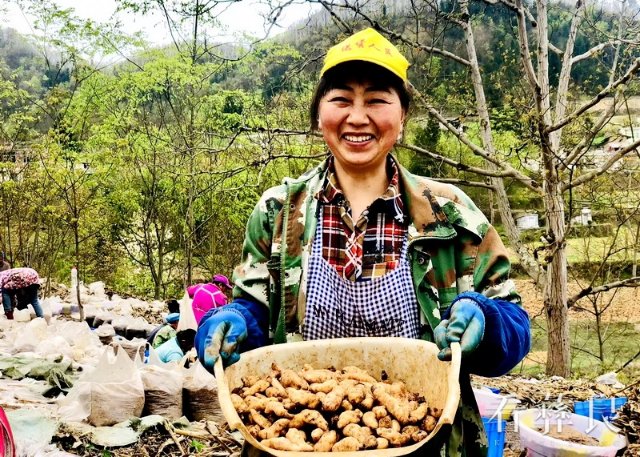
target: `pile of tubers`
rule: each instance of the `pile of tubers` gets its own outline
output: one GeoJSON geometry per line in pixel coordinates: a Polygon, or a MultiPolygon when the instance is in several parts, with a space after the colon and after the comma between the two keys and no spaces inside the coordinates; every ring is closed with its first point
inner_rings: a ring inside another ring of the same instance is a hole
{"type": "Polygon", "coordinates": [[[232,403],[253,437],[264,446],[275,450],[313,452],[342,452],[405,446],[422,441],[435,427],[441,412],[438,408],[429,407],[423,396],[409,392],[404,382],[389,382],[385,372],[381,373],[383,381],[379,381],[357,366],[346,366],[342,370],[330,369],[318,369],[306,364],[302,370],[281,369],[273,363],[271,374],[262,377],[248,376],[242,379],[244,385],[235,389],[231,395],[232,403]]]}

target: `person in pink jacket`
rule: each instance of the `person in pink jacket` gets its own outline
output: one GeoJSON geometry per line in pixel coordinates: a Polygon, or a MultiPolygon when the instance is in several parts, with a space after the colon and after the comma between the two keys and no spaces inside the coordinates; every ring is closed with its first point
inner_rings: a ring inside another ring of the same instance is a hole
{"type": "Polygon", "coordinates": [[[38,298],[38,291],[40,287],[40,279],[37,271],[31,268],[12,268],[2,272],[0,279],[0,285],[2,292],[2,299],[5,315],[9,320],[13,319],[13,304],[15,300],[18,309],[25,309],[30,303],[37,317],[43,317],[43,311],[38,298]]]}
{"type": "Polygon", "coordinates": [[[217,284],[223,286],[230,287],[228,279],[222,275],[214,275],[215,284],[211,283],[197,284],[190,286],[187,290],[188,295],[192,300],[192,308],[197,323],[199,324],[203,316],[210,310],[227,304],[228,300],[227,297],[217,284]],[[223,277],[226,281],[221,280],[223,277]]]}

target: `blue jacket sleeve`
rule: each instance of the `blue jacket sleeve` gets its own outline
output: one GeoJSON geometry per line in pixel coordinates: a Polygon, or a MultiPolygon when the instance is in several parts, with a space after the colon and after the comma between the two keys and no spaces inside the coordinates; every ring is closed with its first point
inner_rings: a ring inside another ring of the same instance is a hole
{"type": "Polygon", "coordinates": [[[266,345],[268,341],[268,311],[265,306],[246,299],[236,298],[230,303],[221,307],[211,309],[204,315],[199,325],[195,343],[196,347],[200,348],[199,340],[215,330],[212,326],[212,321],[208,319],[221,310],[230,309],[234,309],[240,312],[244,318],[247,326],[247,339],[241,344],[240,353],[266,345]]]}
{"type": "MultiPolygon", "coordinates": [[[[473,300],[480,306],[485,316],[485,330],[482,342],[478,348],[469,359],[464,361],[468,372],[487,377],[495,377],[505,374],[519,363],[529,351],[531,344],[530,325],[528,313],[519,305],[505,300],[489,298],[477,292],[464,292],[456,297],[452,305],[458,300],[465,298],[473,300]]],[[[444,314],[443,319],[447,319],[450,314],[451,306],[444,314]]]]}

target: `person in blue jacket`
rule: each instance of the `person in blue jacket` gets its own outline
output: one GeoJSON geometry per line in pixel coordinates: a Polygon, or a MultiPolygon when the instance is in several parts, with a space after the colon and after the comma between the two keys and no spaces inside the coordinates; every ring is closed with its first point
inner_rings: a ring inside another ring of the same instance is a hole
{"type": "MultiPolygon", "coordinates": [[[[494,227],[465,193],[453,186],[409,173],[390,152],[401,137],[411,100],[407,74],[408,62],[388,40],[372,29],[364,29],[328,50],[310,110],[312,129],[321,131],[329,152],[326,161],[297,179],[286,179],[283,184],[265,192],[251,215],[247,225],[241,264],[233,272],[233,302],[204,314],[194,341],[199,359],[209,371],[220,356],[226,366],[239,361],[241,352],[273,343],[342,337],[387,336],[425,339],[437,343],[441,360],[451,359],[450,343],[459,342],[462,350],[461,399],[454,425],[419,455],[482,456],[487,452],[487,442],[468,375],[501,376],[520,362],[530,349],[529,318],[509,277],[510,265],[507,251],[494,227]]],[[[259,455],[248,445],[242,455],[259,455]]]]}
{"type": "Polygon", "coordinates": [[[196,331],[192,329],[186,329],[177,332],[175,336],[171,338],[156,348],[156,352],[160,360],[165,363],[174,362],[179,362],[184,356],[188,352],[194,347],[194,339],[196,331]]]}

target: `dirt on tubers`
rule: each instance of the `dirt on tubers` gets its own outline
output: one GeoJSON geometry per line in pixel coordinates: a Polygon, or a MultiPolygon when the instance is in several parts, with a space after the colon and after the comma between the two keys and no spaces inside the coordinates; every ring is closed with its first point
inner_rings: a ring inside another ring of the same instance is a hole
{"type": "Polygon", "coordinates": [[[243,378],[243,385],[235,389],[231,395],[232,403],[253,437],[263,445],[276,450],[311,452],[343,452],[406,446],[422,441],[435,427],[441,412],[438,408],[433,407],[420,395],[409,391],[402,381],[378,380],[363,369],[355,366],[350,366],[340,369],[318,369],[306,364],[302,370],[281,369],[273,363],[270,375],[262,377],[250,376],[243,378]]]}

